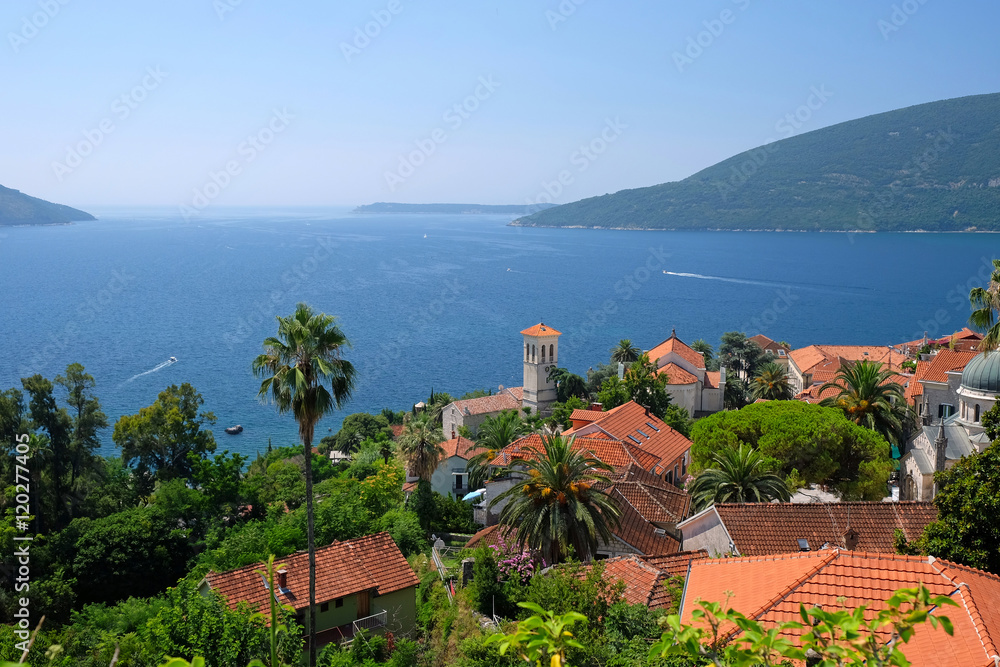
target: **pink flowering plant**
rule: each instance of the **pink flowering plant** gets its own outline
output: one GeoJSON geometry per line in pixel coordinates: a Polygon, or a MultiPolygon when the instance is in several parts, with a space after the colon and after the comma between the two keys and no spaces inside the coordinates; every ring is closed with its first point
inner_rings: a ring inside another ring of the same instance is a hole
{"type": "Polygon", "coordinates": [[[525,583],[538,572],[548,566],[546,561],[537,550],[530,550],[522,547],[515,541],[507,541],[501,531],[497,531],[497,543],[489,546],[497,563],[500,573],[501,579],[509,581],[516,579],[520,583],[525,583]]]}

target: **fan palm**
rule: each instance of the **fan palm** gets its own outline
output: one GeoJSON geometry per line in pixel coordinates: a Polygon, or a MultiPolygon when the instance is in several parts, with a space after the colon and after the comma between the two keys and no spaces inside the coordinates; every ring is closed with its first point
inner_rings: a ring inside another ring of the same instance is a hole
{"type": "Polygon", "coordinates": [[[316,665],[315,593],[316,579],[312,471],[312,444],[316,423],[325,415],[341,407],[349,398],[354,385],[355,370],[352,364],[341,356],[344,349],[351,345],[336,323],[336,318],[322,313],[314,313],[308,305],[300,303],[290,317],[277,317],[278,336],[266,338],[263,343],[264,351],[253,362],[254,374],[263,379],[258,395],[263,401],[269,397],[280,413],[292,413],[298,425],[304,453],[304,470],[306,490],[307,534],[309,565],[309,608],[307,629],[309,634],[310,665],[316,665]]]}
{"type": "Polygon", "coordinates": [[[608,543],[612,538],[611,528],[619,524],[621,511],[609,496],[594,485],[609,482],[600,472],[612,471],[612,467],[589,455],[573,450],[573,439],[560,436],[541,436],[543,450],[529,449],[529,459],[519,461],[507,471],[516,475],[524,475],[525,479],[490,501],[490,507],[506,501],[500,515],[500,522],[514,530],[518,544],[541,551],[553,564],[573,552],[582,560],[591,560],[596,554],[599,539],[608,543]]]}
{"type": "Polygon", "coordinates": [[[782,365],[776,362],[768,362],[761,367],[753,381],[751,395],[755,399],[760,398],[770,400],[790,400],[792,396],[792,389],[789,383],[786,371],[782,365]]]}
{"type": "Polygon", "coordinates": [[[747,445],[741,444],[738,449],[727,448],[713,455],[712,461],[715,465],[700,471],[688,488],[696,509],[701,510],[714,503],[731,502],[737,503],[756,502],[766,502],[776,499],[787,502],[790,498],[790,491],[785,481],[778,475],[768,471],[764,457],[758,452],[747,445]]]}
{"type": "Polygon", "coordinates": [[[430,415],[425,413],[416,417],[410,418],[405,421],[404,429],[398,439],[400,449],[407,461],[408,469],[411,474],[429,482],[444,452],[443,448],[440,443],[444,441],[442,430],[430,415]]]}
{"type": "Polygon", "coordinates": [[[820,405],[840,408],[848,419],[883,436],[889,443],[902,447],[909,415],[902,386],[889,380],[894,375],[893,371],[884,368],[880,362],[861,360],[854,364],[842,366],[834,378],[820,387],[820,394],[829,389],[837,389],[837,394],[823,399],[820,405]]]}
{"type": "Polygon", "coordinates": [[[476,440],[480,451],[468,460],[467,467],[470,487],[478,488],[489,478],[489,462],[495,458],[499,451],[530,431],[530,427],[521,419],[517,411],[510,410],[502,412],[494,417],[488,417],[479,428],[476,440]]]}
{"type": "Polygon", "coordinates": [[[611,349],[611,361],[614,363],[622,363],[629,364],[637,361],[642,353],[641,349],[634,346],[630,339],[622,339],[615,347],[611,349]]]}
{"type": "Polygon", "coordinates": [[[996,350],[1000,344],[1000,259],[993,259],[993,271],[987,288],[978,287],[971,290],[970,295],[970,301],[973,311],[969,319],[970,324],[977,328],[986,332],[984,338],[979,347],[980,351],[987,351],[996,350]]]}

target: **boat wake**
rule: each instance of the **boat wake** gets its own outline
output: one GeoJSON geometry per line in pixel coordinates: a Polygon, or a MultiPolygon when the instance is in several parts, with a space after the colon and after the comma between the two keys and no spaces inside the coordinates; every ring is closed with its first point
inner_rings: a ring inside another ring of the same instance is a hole
{"type": "Polygon", "coordinates": [[[133,376],[122,383],[122,385],[130,383],[138,378],[160,371],[160,370],[177,362],[176,357],[171,357],[171,358],[146,371],[133,376]]]}
{"type": "Polygon", "coordinates": [[[872,290],[869,288],[848,287],[829,285],[821,285],[806,283],[800,283],[794,284],[788,283],[745,279],[680,272],[673,272],[664,270],[663,274],[680,277],[719,281],[740,284],[755,285],[769,287],[810,290],[843,294],[848,294],[853,290],[872,290]]]}

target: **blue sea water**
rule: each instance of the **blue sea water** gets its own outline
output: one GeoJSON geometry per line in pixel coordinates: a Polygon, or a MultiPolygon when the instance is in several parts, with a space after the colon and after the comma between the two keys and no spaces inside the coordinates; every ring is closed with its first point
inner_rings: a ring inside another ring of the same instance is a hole
{"type": "MultiPolygon", "coordinates": [[[[187,222],[173,209],[95,209],[98,221],[65,226],[0,228],[0,389],[20,386],[19,378],[36,372],[53,378],[73,362],[81,362],[97,381],[97,392],[111,421],[149,405],[168,384],[192,382],[219,420],[214,431],[221,447],[252,456],[271,440],[275,446],[297,442],[294,420],[259,402],[251,364],[264,338],[276,332],[275,315],[289,315],[300,300],[335,316],[353,344],[347,355],[359,371],[356,391],[345,409],[319,422],[318,437],[337,430],[342,417],[350,412],[407,409],[434,389],[457,395],[474,388],[521,385],[521,329],[542,321],[562,331],[559,364],[579,374],[607,359],[609,349],[623,337],[647,350],[670,335],[672,327],[686,343],[702,337],[716,346],[723,331],[762,333],[797,347],[813,343],[891,344],[956,330],[967,322],[969,289],[986,281],[989,259],[1000,254],[998,238],[994,235],[671,232],[514,228],[505,216],[355,215],[344,209],[212,209],[187,222]],[[246,429],[240,436],[225,436],[221,427],[239,423],[246,429]]],[[[103,454],[115,452],[108,429],[103,454]]]]}

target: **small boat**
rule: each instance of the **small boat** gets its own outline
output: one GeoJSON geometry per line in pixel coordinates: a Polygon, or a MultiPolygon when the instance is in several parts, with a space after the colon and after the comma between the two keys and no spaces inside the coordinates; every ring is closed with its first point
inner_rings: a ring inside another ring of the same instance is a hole
{"type": "Polygon", "coordinates": [[[175,356],[171,356],[168,360],[172,363],[176,363],[177,362],[177,358],[175,356]]]}
{"type": "Polygon", "coordinates": [[[225,428],[225,431],[227,434],[234,435],[241,433],[243,431],[243,427],[241,425],[238,425],[225,428]]]}
{"type": "Polygon", "coordinates": [[[424,238],[425,238],[426,240],[427,236],[425,233],[423,237],[424,238]]]}

